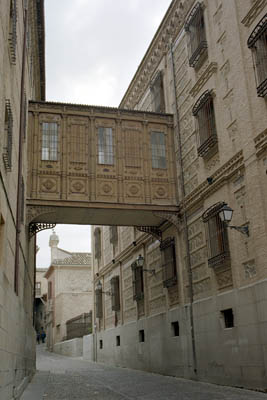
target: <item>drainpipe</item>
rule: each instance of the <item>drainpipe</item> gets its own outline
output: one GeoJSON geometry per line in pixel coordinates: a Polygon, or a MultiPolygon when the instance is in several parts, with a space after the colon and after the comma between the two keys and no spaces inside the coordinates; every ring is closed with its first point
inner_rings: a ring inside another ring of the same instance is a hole
{"type": "Polygon", "coordinates": [[[183,169],[182,148],[180,134],[179,114],[178,107],[176,85],[175,69],[173,53],[173,43],[170,44],[171,61],[172,69],[173,84],[173,88],[175,101],[175,111],[174,115],[176,122],[176,129],[178,145],[178,152],[181,175],[180,173],[181,186],[182,198],[181,204],[183,205],[183,210],[184,236],[186,247],[186,251],[187,267],[189,283],[189,297],[190,305],[189,303],[190,322],[191,342],[192,346],[193,366],[194,373],[197,375],[197,364],[196,351],[195,336],[194,327],[193,304],[193,284],[191,262],[190,256],[189,239],[186,208],[185,199],[185,194],[184,173],[183,169]]]}
{"type": "Polygon", "coordinates": [[[24,112],[24,95],[25,73],[26,49],[27,25],[27,16],[28,12],[27,7],[25,2],[24,11],[24,33],[23,44],[22,63],[21,80],[20,103],[20,114],[19,137],[18,167],[17,191],[16,224],[16,229],[15,252],[15,262],[14,285],[14,289],[16,294],[18,295],[18,288],[19,266],[20,237],[21,229],[21,216],[22,194],[21,186],[22,180],[22,173],[23,151],[23,142],[24,112]]]}

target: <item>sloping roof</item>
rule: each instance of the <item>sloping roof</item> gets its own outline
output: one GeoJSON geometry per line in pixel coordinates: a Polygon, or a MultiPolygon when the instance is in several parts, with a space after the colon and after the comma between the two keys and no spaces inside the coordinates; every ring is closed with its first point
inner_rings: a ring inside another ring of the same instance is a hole
{"type": "Polygon", "coordinates": [[[67,265],[65,266],[72,265],[86,265],[91,266],[91,253],[71,253],[71,255],[70,256],[63,259],[53,260],[52,265],[67,265]]]}

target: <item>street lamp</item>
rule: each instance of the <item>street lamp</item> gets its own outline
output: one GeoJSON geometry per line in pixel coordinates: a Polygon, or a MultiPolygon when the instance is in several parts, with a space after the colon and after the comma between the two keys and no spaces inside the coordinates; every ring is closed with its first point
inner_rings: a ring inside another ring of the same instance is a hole
{"type": "Polygon", "coordinates": [[[149,269],[143,268],[144,262],[144,257],[141,256],[143,255],[139,255],[135,262],[136,267],[141,267],[142,269],[142,271],[148,272],[155,276],[155,269],[149,269]]]}
{"type": "Polygon", "coordinates": [[[110,296],[112,295],[111,291],[102,291],[102,284],[100,280],[99,280],[95,287],[95,290],[102,293],[110,296]]]}
{"type": "Polygon", "coordinates": [[[225,222],[226,226],[232,229],[234,229],[245,235],[249,236],[249,229],[248,225],[241,226],[237,226],[229,225],[232,219],[233,211],[227,204],[224,204],[222,208],[220,209],[219,214],[220,218],[222,222],[225,222]]]}

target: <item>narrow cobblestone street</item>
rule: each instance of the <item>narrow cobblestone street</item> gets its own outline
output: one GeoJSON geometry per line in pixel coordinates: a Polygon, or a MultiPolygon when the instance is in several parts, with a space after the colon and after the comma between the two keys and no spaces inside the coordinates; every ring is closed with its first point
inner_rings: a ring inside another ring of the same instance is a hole
{"type": "Polygon", "coordinates": [[[263,393],[214,385],[158,375],[134,370],[112,367],[101,364],[84,361],[80,358],[71,358],[62,356],[46,351],[44,345],[39,345],[37,348],[37,372],[33,379],[22,396],[21,400],[67,400],[71,399],[88,400],[121,400],[126,399],[137,400],[188,400],[190,399],[199,400],[267,400],[267,395],[263,393]]]}

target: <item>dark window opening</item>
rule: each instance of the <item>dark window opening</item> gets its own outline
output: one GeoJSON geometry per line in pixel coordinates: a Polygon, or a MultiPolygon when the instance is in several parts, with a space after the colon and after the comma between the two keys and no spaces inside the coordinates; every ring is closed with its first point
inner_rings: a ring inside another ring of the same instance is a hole
{"type": "Polygon", "coordinates": [[[103,304],[102,293],[102,289],[96,289],[95,294],[96,300],[95,304],[96,308],[96,317],[98,318],[102,318],[103,314],[103,304]]]}
{"type": "Polygon", "coordinates": [[[197,121],[198,137],[198,143],[199,141],[198,150],[198,154],[200,157],[204,157],[207,155],[211,155],[211,150],[217,150],[217,135],[215,119],[215,115],[213,101],[212,93],[208,90],[202,94],[195,104],[193,108],[192,112],[197,121]]]}
{"type": "Polygon", "coordinates": [[[221,312],[224,318],[225,328],[229,328],[234,327],[234,317],[232,308],[224,310],[221,311],[221,312]]]}
{"type": "Polygon", "coordinates": [[[153,110],[152,111],[159,113],[164,113],[165,111],[164,89],[163,82],[163,76],[161,70],[156,76],[152,84],[151,85],[151,89],[153,110]]]}
{"type": "Polygon", "coordinates": [[[120,336],[116,336],[116,346],[120,346],[120,336]]]}
{"type": "Polygon", "coordinates": [[[167,288],[170,287],[174,286],[177,282],[177,271],[176,264],[175,245],[175,241],[173,237],[172,238],[168,238],[163,241],[162,242],[160,246],[160,250],[162,253],[162,262],[163,282],[163,286],[167,288]]]}
{"type": "Polygon", "coordinates": [[[172,335],[175,336],[179,336],[179,322],[177,321],[175,321],[171,323],[172,331],[172,335]]]}
{"type": "Polygon", "coordinates": [[[139,342],[145,342],[145,334],[144,330],[139,330],[139,342]]]}
{"type": "Polygon", "coordinates": [[[13,116],[11,108],[10,100],[7,99],[5,103],[5,133],[3,155],[3,160],[6,171],[11,171],[12,167],[12,153],[13,133],[13,116]]]}
{"type": "Polygon", "coordinates": [[[112,309],[114,311],[119,311],[120,309],[120,291],[119,276],[116,276],[111,279],[111,291],[112,309]]]}
{"type": "Polygon", "coordinates": [[[52,297],[52,283],[50,280],[48,283],[48,299],[51,299],[52,297]]]}
{"type": "Polygon", "coordinates": [[[137,266],[135,262],[130,266],[132,267],[133,281],[133,299],[137,301],[143,299],[144,295],[144,291],[143,272],[143,268],[139,266],[137,266]]]}
{"type": "Polygon", "coordinates": [[[204,59],[207,54],[207,43],[205,29],[205,25],[204,18],[203,9],[200,3],[198,2],[191,12],[186,22],[185,26],[185,30],[187,33],[187,41],[189,56],[189,64],[191,67],[195,67],[204,59]]]}
{"type": "Polygon", "coordinates": [[[166,161],[166,151],[165,138],[165,134],[162,132],[152,132],[151,135],[151,144],[152,164],[152,168],[162,169],[166,169],[167,168],[166,161]]]}
{"type": "Polygon", "coordinates": [[[57,161],[58,159],[58,124],[54,122],[43,122],[42,125],[42,154],[41,156],[42,160],[49,161],[57,161]]]}
{"type": "Polygon", "coordinates": [[[94,232],[95,250],[95,258],[97,259],[101,259],[101,230],[100,228],[96,228],[94,232]]]}
{"type": "Polygon", "coordinates": [[[9,26],[9,38],[8,38],[10,54],[11,64],[15,65],[16,63],[16,56],[17,36],[17,1],[15,0],[10,0],[10,5],[9,26]]]}
{"type": "Polygon", "coordinates": [[[113,133],[112,128],[106,127],[99,127],[98,130],[98,163],[101,164],[113,165],[114,163],[113,140],[113,133]]]}
{"type": "Polygon", "coordinates": [[[214,267],[222,265],[227,261],[229,261],[230,256],[229,247],[227,227],[225,223],[220,218],[219,213],[221,209],[225,203],[219,202],[212,206],[203,214],[202,219],[206,224],[206,228],[208,239],[208,262],[209,266],[214,267]]]}
{"type": "Polygon", "coordinates": [[[99,342],[99,348],[102,349],[103,349],[103,342],[102,338],[99,342]]]}
{"type": "Polygon", "coordinates": [[[253,60],[256,78],[257,93],[259,97],[265,97],[267,94],[267,13],[265,15],[253,31],[250,36],[248,40],[248,46],[252,51],[253,60]]]}
{"type": "Polygon", "coordinates": [[[117,226],[111,226],[109,227],[110,233],[110,243],[114,244],[113,245],[117,244],[118,240],[118,231],[117,226]]]}

